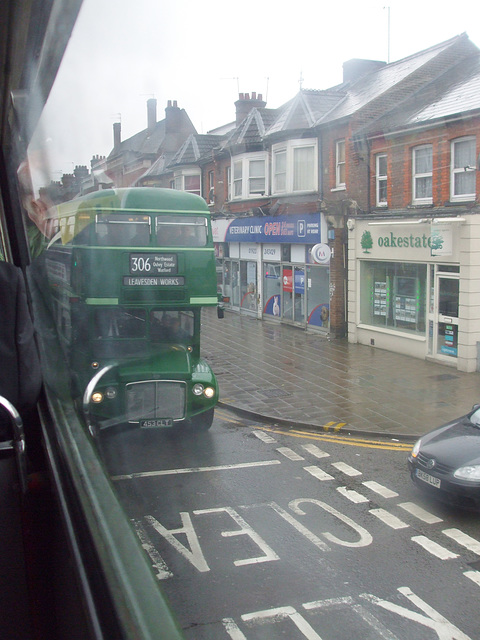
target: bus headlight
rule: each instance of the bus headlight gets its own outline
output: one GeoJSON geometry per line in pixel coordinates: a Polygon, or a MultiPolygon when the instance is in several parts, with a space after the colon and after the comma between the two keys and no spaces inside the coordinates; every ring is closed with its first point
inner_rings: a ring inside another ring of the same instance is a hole
{"type": "Polygon", "coordinates": [[[105,396],[109,399],[113,399],[117,396],[117,392],[116,388],[112,387],[108,387],[105,392],[105,396]]]}
{"type": "Polygon", "coordinates": [[[94,392],[91,397],[91,401],[96,404],[101,403],[103,400],[103,395],[101,392],[97,391],[98,392],[94,392]]]}
{"type": "Polygon", "coordinates": [[[193,394],[199,396],[204,392],[204,387],[201,383],[197,383],[193,386],[192,390],[193,394]]]}
{"type": "Polygon", "coordinates": [[[203,392],[206,398],[212,398],[215,394],[215,389],[211,387],[206,387],[203,392]]]}

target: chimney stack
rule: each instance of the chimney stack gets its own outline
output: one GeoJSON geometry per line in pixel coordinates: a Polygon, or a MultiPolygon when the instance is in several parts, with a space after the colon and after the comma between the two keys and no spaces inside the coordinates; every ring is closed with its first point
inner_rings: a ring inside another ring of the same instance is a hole
{"type": "Polygon", "coordinates": [[[156,124],[157,120],[157,100],[154,98],[150,98],[152,99],[147,100],[147,128],[150,130],[154,128],[156,124]]]}
{"type": "Polygon", "coordinates": [[[362,59],[354,58],[343,63],[343,83],[355,81],[371,72],[377,70],[386,65],[386,63],[381,61],[362,59]]]}
{"type": "Polygon", "coordinates": [[[121,142],[121,124],[122,123],[118,122],[113,124],[114,149],[116,149],[120,146],[121,142]]]}
{"type": "Polygon", "coordinates": [[[181,111],[177,104],[177,100],[172,101],[168,100],[166,109],[165,110],[165,129],[166,133],[176,133],[180,131],[181,127],[181,111]]]}
{"type": "Polygon", "coordinates": [[[256,92],[252,92],[252,97],[247,93],[239,93],[239,99],[235,102],[236,114],[236,125],[238,126],[247,116],[250,111],[255,108],[263,108],[266,106],[266,102],[263,99],[262,94],[258,94],[258,97],[256,92]]]}

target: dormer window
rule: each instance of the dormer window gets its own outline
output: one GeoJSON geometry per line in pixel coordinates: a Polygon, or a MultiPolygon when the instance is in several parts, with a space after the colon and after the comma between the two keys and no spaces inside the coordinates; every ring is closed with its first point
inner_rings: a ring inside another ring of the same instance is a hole
{"type": "Polygon", "coordinates": [[[184,170],[175,172],[173,181],[170,182],[171,187],[175,189],[192,193],[197,195],[201,195],[201,178],[199,168],[194,170],[184,170]]]}

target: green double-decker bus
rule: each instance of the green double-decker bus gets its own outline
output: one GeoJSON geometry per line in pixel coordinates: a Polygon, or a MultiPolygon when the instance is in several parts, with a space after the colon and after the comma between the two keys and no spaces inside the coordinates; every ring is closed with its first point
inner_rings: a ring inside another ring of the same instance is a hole
{"type": "Polygon", "coordinates": [[[209,364],[200,357],[201,308],[218,304],[214,251],[209,211],[204,199],[195,195],[170,189],[129,188],[99,191],[54,207],[49,213],[51,234],[45,241],[44,260],[52,295],[53,309],[71,372],[74,392],[97,429],[123,423],[152,428],[193,426],[201,431],[211,426],[218,397],[218,384],[209,364]]]}

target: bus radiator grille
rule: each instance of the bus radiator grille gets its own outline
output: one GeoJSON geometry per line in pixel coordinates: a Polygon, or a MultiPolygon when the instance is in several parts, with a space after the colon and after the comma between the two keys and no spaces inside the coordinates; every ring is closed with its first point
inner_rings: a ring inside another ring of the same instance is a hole
{"type": "Polygon", "coordinates": [[[141,382],[131,383],[126,385],[126,400],[127,420],[135,422],[145,419],[160,418],[171,418],[174,420],[184,419],[185,415],[186,385],[184,382],[172,381],[143,381],[141,382]]]}

